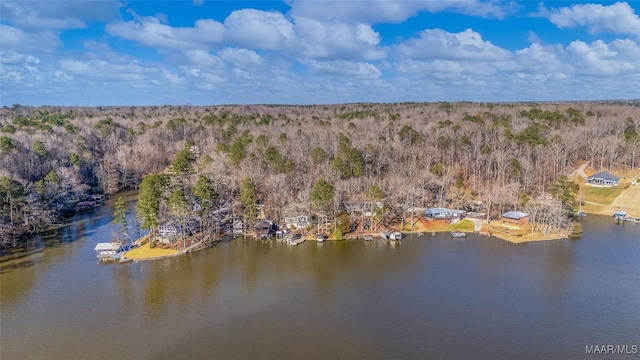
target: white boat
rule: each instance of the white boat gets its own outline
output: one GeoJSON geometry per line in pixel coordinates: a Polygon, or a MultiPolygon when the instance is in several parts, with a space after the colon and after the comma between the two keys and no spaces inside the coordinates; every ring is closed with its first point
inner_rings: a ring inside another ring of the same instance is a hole
{"type": "Polygon", "coordinates": [[[392,240],[398,240],[402,239],[402,234],[403,233],[395,231],[397,232],[391,232],[393,233],[389,234],[389,239],[392,240]]]}
{"type": "Polygon", "coordinates": [[[462,238],[466,237],[466,233],[458,231],[451,231],[451,237],[454,238],[462,238]]]}
{"type": "Polygon", "coordinates": [[[325,241],[325,237],[322,235],[318,235],[316,239],[317,242],[321,243],[325,241]]]}
{"type": "Polygon", "coordinates": [[[380,235],[382,238],[383,239],[389,239],[389,233],[382,231],[381,230],[380,235]]]}

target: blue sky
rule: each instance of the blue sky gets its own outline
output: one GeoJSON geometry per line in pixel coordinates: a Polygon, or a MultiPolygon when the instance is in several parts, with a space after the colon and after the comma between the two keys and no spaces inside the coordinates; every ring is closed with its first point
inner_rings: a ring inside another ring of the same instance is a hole
{"type": "Polygon", "coordinates": [[[187,104],[200,105],[266,103],[288,104],[427,101],[541,101],[640,98],[640,2],[553,2],[482,0],[417,0],[405,1],[371,0],[332,1],[322,0],[252,1],[55,1],[3,0],[0,4],[0,105],[144,105],[187,104]]]}

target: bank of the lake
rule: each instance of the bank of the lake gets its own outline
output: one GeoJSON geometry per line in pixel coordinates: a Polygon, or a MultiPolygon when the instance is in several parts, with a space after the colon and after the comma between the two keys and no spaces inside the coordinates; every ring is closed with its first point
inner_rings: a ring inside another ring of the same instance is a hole
{"type": "Polygon", "coordinates": [[[179,358],[268,359],[291,358],[318,359],[460,358],[497,359],[582,358],[589,344],[638,344],[640,340],[640,287],[640,230],[637,224],[615,225],[610,217],[589,216],[583,220],[583,238],[516,245],[472,233],[464,239],[452,239],[445,233],[406,236],[401,242],[375,241],[306,242],[294,248],[272,240],[238,239],[197,252],[161,261],[98,266],[93,247],[111,237],[109,206],[82,217],[55,236],[40,240],[50,245],[43,251],[1,263],[0,288],[1,359],[172,359],[179,358]]]}

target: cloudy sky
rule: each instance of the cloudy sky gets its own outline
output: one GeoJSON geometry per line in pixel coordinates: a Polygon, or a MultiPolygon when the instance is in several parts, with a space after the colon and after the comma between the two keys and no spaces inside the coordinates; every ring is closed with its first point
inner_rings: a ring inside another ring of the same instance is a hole
{"type": "Polygon", "coordinates": [[[286,103],[293,104],[359,102],[438,101],[529,101],[640,98],[640,2],[552,2],[481,0],[414,0],[408,1],[362,0],[338,1],[316,0],[256,1],[251,2],[207,0],[183,1],[4,1],[0,2],[0,105],[121,105],[286,103]]]}

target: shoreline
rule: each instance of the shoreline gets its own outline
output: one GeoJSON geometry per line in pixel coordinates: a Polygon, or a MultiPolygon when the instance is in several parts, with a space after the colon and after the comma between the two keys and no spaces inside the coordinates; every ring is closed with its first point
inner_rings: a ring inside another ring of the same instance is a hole
{"type": "MultiPolygon", "coordinates": [[[[476,219],[466,219],[478,226],[479,231],[473,230],[461,228],[451,227],[452,224],[446,224],[440,223],[428,225],[436,225],[436,228],[428,228],[424,221],[438,221],[436,220],[420,220],[415,224],[421,224],[425,228],[418,229],[414,229],[395,230],[401,226],[394,225],[389,227],[395,231],[399,231],[404,234],[435,233],[440,233],[456,231],[472,234],[477,234],[485,236],[489,238],[495,238],[515,244],[534,242],[569,239],[572,234],[556,234],[544,236],[531,236],[526,235],[516,236],[503,233],[496,229],[489,229],[490,225],[484,220],[476,219]],[[450,228],[443,228],[445,226],[450,228]]],[[[366,236],[380,237],[378,233],[360,233],[347,235],[346,239],[358,239],[359,237],[366,236]]],[[[338,241],[340,240],[329,239],[333,241],[338,241]]]]}
{"type": "MultiPolygon", "coordinates": [[[[150,248],[150,245],[148,241],[143,241],[141,245],[123,254],[119,261],[119,263],[161,260],[179,256],[198,251],[208,248],[228,238],[230,236],[225,236],[220,239],[207,244],[205,236],[199,241],[190,245],[183,249],[178,250],[157,248],[150,248]]],[[[137,242],[148,237],[150,235],[146,235],[143,237],[135,241],[137,242]]]]}
{"type": "MultiPolygon", "coordinates": [[[[364,237],[381,238],[380,231],[398,231],[404,234],[412,234],[445,233],[455,231],[480,235],[490,238],[496,238],[514,244],[521,244],[525,243],[558,240],[565,240],[570,238],[571,234],[554,234],[545,236],[525,234],[521,235],[511,235],[503,232],[498,229],[492,228],[484,220],[476,219],[468,219],[466,224],[453,224],[440,220],[428,220],[422,219],[417,221],[413,228],[398,230],[402,227],[397,224],[384,228],[383,230],[371,232],[361,232],[346,234],[343,239],[326,238],[325,241],[361,240],[364,237]],[[469,228],[470,222],[473,227],[472,231],[469,228]]],[[[148,235],[146,235],[135,242],[143,241],[140,246],[125,253],[120,259],[119,263],[161,260],[169,258],[183,255],[210,247],[217,243],[229,238],[234,239],[234,237],[226,236],[219,240],[205,245],[206,234],[197,242],[181,250],[173,249],[151,248],[148,242],[148,235]]],[[[304,236],[307,241],[315,241],[314,236],[310,236],[311,232],[304,236]]]]}

